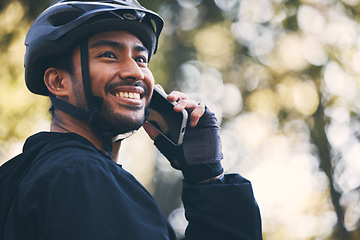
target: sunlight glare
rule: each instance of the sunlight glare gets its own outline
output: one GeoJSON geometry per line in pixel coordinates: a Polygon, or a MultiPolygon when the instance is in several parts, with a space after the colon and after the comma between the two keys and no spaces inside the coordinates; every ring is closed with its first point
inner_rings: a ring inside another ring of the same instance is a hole
{"type": "Polygon", "coordinates": [[[223,94],[221,106],[223,111],[223,114],[228,117],[234,116],[240,112],[243,106],[243,101],[241,93],[239,89],[236,85],[228,83],[229,84],[224,84],[224,94],[223,94]]]}
{"type": "Polygon", "coordinates": [[[351,131],[348,125],[346,124],[334,122],[333,122],[328,125],[327,130],[326,129],[328,139],[332,146],[336,148],[339,148],[345,144],[346,144],[351,134],[351,131]]]}
{"type": "Polygon", "coordinates": [[[303,53],[306,60],[313,65],[318,66],[324,65],[327,62],[328,58],[327,54],[322,43],[320,42],[318,38],[312,37],[308,37],[307,36],[303,44],[303,53]]]}
{"type": "Polygon", "coordinates": [[[356,97],[357,93],[357,88],[356,83],[352,76],[348,73],[344,71],[338,63],[334,62],[329,62],[326,66],[324,71],[324,75],[325,85],[328,91],[332,94],[340,96],[350,101],[351,101],[356,97]]]}
{"type": "Polygon", "coordinates": [[[301,5],[298,10],[297,19],[300,30],[301,29],[306,33],[317,35],[320,37],[325,28],[326,23],[326,19],[320,11],[315,8],[308,5],[301,5]]]}
{"type": "Polygon", "coordinates": [[[319,102],[319,97],[313,82],[309,81],[299,81],[293,86],[292,91],[292,93],[294,105],[297,111],[305,115],[312,115],[316,110],[318,106],[319,102]]]}
{"type": "Polygon", "coordinates": [[[276,132],[278,123],[276,116],[271,114],[249,113],[244,113],[234,120],[234,126],[239,138],[249,146],[256,148],[262,144],[264,140],[276,132]]]}
{"type": "Polygon", "coordinates": [[[227,67],[233,60],[233,54],[235,47],[233,37],[227,26],[216,25],[212,25],[209,27],[201,30],[196,33],[194,40],[194,45],[197,50],[199,59],[210,66],[220,69],[227,67]]]}
{"type": "Polygon", "coordinates": [[[293,71],[300,71],[307,66],[307,62],[304,57],[302,49],[303,41],[302,37],[296,34],[286,34],[279,38],[277,43],[276,58],[278,58],[279,64],[278,68],[293,71]]]}
{"type": "Polygon", "coordinates": [[[259,0],[255,1],[251,0],[242,0],[241,2],[240,0],[239,14],[238,12],[239,19],[244,18],[253,20],[254,22],[261,23],[268,22],[272,18],[274,10],[273,9],[271,4],[266,0],[259,0]]]}
{"type": "Polygon", "coordinates": [[[247,104],[250,110],[252,111],[263,112],[267,114],[277,114],[279,110],[279,107],[277,103],[277,95],[270,89],[262,89],[264,90],[259,90],[252,92],[250,96],[248,97],[247,104]]]}

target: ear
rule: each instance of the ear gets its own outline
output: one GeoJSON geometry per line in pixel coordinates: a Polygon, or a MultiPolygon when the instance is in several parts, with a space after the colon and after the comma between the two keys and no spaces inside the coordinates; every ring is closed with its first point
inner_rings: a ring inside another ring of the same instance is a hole
{"type": "Polygon", "coordinates": [[[56,96],[69,96],[70,90],[71,90],[70,77],[66,72],[55,68],[49,68],[45,71],[44,76],[44,82],[50,92],[56,96]]]}

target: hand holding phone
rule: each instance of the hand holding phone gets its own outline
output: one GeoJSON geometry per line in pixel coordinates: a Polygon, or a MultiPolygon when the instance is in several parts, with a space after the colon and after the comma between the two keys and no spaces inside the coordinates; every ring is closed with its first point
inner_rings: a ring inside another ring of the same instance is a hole
{"type": "Polygon", "coordinates": [[[158,135],[155,139],[154,144],[158,149],[169,161],[174,168],[182,171],[186,182],[191,183],[199,183],[221,177],[223,170],[221,163],[223,156],[221,147],[220,130],[215,116],[209,109],[205,107],[205,112],[201,117],[195,127],[189,127],[186,131],[183,143],[178,146],[173,145],[164,137],[162,135],[158,135]]]}
{"type": "Polygon", "coordinates": [[[152,98],[149,105],[149,114],[147,120],[152,126],[170,142],[174,145],[181,145],[182,143],[185,132],[188,115],[187,111],[183,110],[180,112],[176,112],[174,109],[175,103],[167,100],[167,96],[165,92],[160,89],[159,87],[155,86],[152,98]]]}

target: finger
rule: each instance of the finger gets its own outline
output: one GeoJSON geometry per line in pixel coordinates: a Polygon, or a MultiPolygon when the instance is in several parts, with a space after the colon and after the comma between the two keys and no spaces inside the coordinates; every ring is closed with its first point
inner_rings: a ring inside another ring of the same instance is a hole
{"type": "Polygon", "coordinates": [[[203,115],[205,111],[205,107],[201,105],[197,105],[190,114],[190,125],[191,127],[195,127],[198,123],[200,119],[203,115]]]}
{"type": "Polygon", "coordinates": [[[205,106],[197,104],[195,101],[191,100],[181,100],[181,101],[177,103],[177,104],[174,108],[175,111],[181,111],[184,109],[186,109],[187,110],[189,114],[190,124],[191,127],[195,127],[197,124],[200,118],[201,118],[205,111],[205,106]]]}
{"type": "Polygon", "coordinates": [[[169,97],[167,97],[169,101],[176,102],[178,102],[182,100],[189,99],[189,97],[185,94],[181,92],[176,91],[172,91],[168,96],[169,97]]]}
{"type": "Polygon", "coordinates": [[[193,100],[189,99],[188,95],[181,92],[175,91],[174,91],[170,93],[167,98],[169,101],[176,102],[176,104],[174,108],[175,111],[182,111],[183,109],[187,109],[188,111],[192,111],[197,105],[197,103],[193,100]]]}
{"type": "Polygon", "coordinates": [[[191,112],[198,106],[196,102],[193,100],[187,99],[183,99],[179,101],[178,101],[175,106],[174,109],[176,111],[183,111],[181,110],[185,109],[189,112],[191,112]]]}
{"type": "Polygon", "coordinates": [[[177,102],[174,108],[175,111],[181,111],[185,109],[189,112],[190,124],[191,127],[195,127],[197,124],[199,120],[204,113],[205,111],[205,107],[201,105],[199,105],[196,101],[189,99],[188,95],[185,94],[181,92],[176,91],[172,91],[168,96],[168,100],[170,101],[177,102]]]}

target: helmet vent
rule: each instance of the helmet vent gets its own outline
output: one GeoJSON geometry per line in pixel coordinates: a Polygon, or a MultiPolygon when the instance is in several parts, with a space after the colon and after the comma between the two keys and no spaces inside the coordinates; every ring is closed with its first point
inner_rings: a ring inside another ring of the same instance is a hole
{"type": "Polygon", "coordinates": [[[84,10],[76,8],[72,8],[72,9],[70,12],[68,8],[64,11],[56,12],[54,13],[50,16],[48,18],[50,24],[56,27],[61,26],[65,24],[74,20],[84,14],[84,10]]]}

